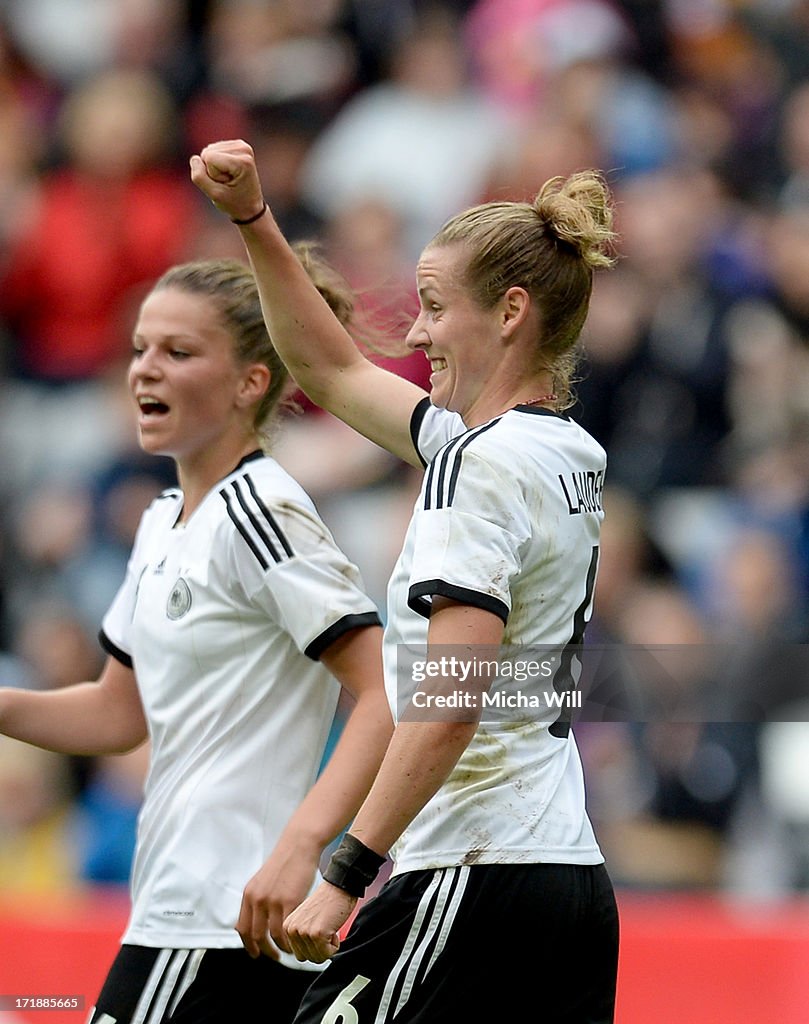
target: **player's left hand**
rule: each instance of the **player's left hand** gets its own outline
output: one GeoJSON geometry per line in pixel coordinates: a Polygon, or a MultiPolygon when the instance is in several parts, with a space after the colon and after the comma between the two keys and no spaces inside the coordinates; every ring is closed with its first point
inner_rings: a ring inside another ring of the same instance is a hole
{"type": "Polygon", "coordinates": [[[324,880],[313,894],[286,918],[284,925],[289,947],[299,961],[324,962],[336,953],[340,946],[340,930],[350,917],[357,903],[357,898],[324,880]]]}
{"type": "Polygon", "coordinates": [[[264,199],[253,150],[249,144],[242,140],[226,140],[210,144],[203,149],[200,154],[191,156],[190,161],[191,180],[218,208],[232,219],[246,220],[263,208],[264,199]]]}
{"type": "Polygon", "coordinates": [[[273,853],[245,887],[236,928],[248,953],[254,958],[264,955],[279,960],[279,948],[287,952],[292,952],[283,928],[284,919],[303,901],[313,884],[320,850],[305,851],[280,841],[273,853]]]}

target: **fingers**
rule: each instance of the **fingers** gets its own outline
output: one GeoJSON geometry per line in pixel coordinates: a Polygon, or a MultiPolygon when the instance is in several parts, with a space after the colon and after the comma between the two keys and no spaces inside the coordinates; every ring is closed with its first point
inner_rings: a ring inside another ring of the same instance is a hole
{"type": "Polygon", "coordinates": [[[232,217],[250,217],[263,202],[253,151],[249,144],[241,140],[227,140],[207,145],[199,154],[192,155],[189,160],[191,180],[214,204],[232,217]]]}
{"type": "Polygon", "coordinates": [[[260,940],[258,944],[261,954],[269,957],[269,958],[277,961],[280,960],[280,955],[278,950],[274,944],[270,940],[266,933],[260,940]]]}
{"type": "Polygon", "coordinates": [[[315,963],[323,963],[334,955],[340,948],[340,939],[338,931],[334,927],[334,922],[312,913],[311,908],[305,903],[284,920],[284,928],[290,950],[299,961],[311,961],[315,963]]]}
{"type": "Polygon", "coordinates": [[[337,952],[341,940],[336,932],[317,937],[296,933],[294,938],[281,926],[271,929],[269,923],[269,916],[264,909],[251,905],[243,899],[242,906],[236,929],[248,954],[255,959],[262,955],[267,956],[274,960],[280,960],[279,947],[285,951],[294,954],[298,960],[323,963],[337,952]]]}
{"type": "Polygon", "coordinates": [[[254,916],[252,906],[243,897],[237,922],[236,929],[248,954],[254,959],[259,957],[261,951],[259,943],[261,938],[260,930],[254,937],[253,918],[254,916]]]}
{"type": "Polygon", "coordinates": [[[212,147],[206,147],[200,158],[207,174],[212,180],[218,183],[227,184],[233,182],[238,178],[240,169],[237,161],[231,158],[230,155],[212,147]]]}
{"type": "Polygon", "coordinates": [[[255,904],[243,896],[236,929],[248,954],[256,960],[260,955],[265,955],[275,960],[280,959],[280,954],[270,938],[268,920],[269,916],[266,910],[259,904],[255,904]]]}
{"type": "Polygon", "coordinates": [[[254,161],[254,154],[251,146],[242,140],[228,140],[208,144],[201,150],[200,157],[208,172],[216,180],[235,177],[239,169],[243,168],[254,161]]]}
{"type": "Polygon", "coordinates": [[[234,180],[234,174],[233,170],[223,166],[221,160],[212,159],[206,162],[199,156],[194,155],[190,159],[190,163],[192,180],[198,185],[204,184],[206,178],[213,182],[221,184],[227,184],[234,180]]]}
{"type": "Polygon", "coordinates": [[[340,948],[339,931],[349,919],[357,902],[357,898],[326,882],[322,882],[315,892],[302,903],[285,919],[283,927],[291,950],[298,960],[322,963],[334,955],[340,948]]]}
{"type": "Polygon", "coordinates": [[[340,938],[336,932],[317,937],[300,933],[295,931],[287,932],[290,950],[299,961],[310,961],[316,963],[322,963],[331,958],[340,949],[340,938]]]}
{"type": "Polygon", "coordinates": [[[293,951],[290,946],[288,937],[283,927],[284,913],[282,912],[277,915],[272,915],[269,924],[269,934],[276,946],[285,952],[292,953],[293,951]]]}
{"type": "Polygon", "coordinates": [[[231,185],[237,182],[243,172],[237,161],[217,151],[210,153],[211,147],[207,147],[200,155],[193,155],[190,159],[191,178],[194,183],[204,191],[207,191],[206,187],[212,184],[223,185],[231,185]]]}
{"type": "Polygon", "coordinates": [[[254,958],[264,955],[276,960],[280,959],[279,948],[288,953],[293,952],[283,926],[284,917],[290,912],[290,907],[284,908],[270,901],[250,894],[249,885],[243,896],[236,929],[248,954],[254,958]]]}

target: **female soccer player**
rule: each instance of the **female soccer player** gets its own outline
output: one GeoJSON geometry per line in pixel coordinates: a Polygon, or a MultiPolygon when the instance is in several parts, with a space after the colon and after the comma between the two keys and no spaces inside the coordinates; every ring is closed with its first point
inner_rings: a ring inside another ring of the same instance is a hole
{"type": "MultiPolygon", "coordinates": [[[[388,700],[397,709],[397,654],[420,647],[432,654],[490,652],[502,645],[562,650],[555,686],[568,693],[567,665],[589,619],[597,566],[605,451],[567,415],[573,350],[587,313],[594,269],[611,264],[612,218],[608,189],[595,171],[547,182],[532,202],[495,202],[472,208],[449,220],[426,247],[416,268],[421,307],[406,344],[424,353],[432,368],[430,395],[366,361],[297,265],[262,197],[252,149],[238,140],[213,144],[191,159],[191,178],[214,203],[238,222],[260,289],[267,323],[287,368],[312,399],[406,461],[428,467],[404,546],[390,582],[384,652],[388,700]]],[[[612,886],[586,812],[581,764],[565,709],[532,718],[492,722],[476,714],[399,719],[375,783],[315,892],[273,936],[301,957],[332,960],[305,996],[296,1024],[519,1020],[528,1014],[554,1024],[602,1024],[613,1019],[619,923],[612,886]],[[393,878],[361,910],[341,949],[337,934],[389,850],[394,859],[393,878]]],[[[250,944],[250,907],[263,896],[260,875],[246,890],[239,930],[250,944]]]]}
{"type": "MultiPolygon", "coordinates": [[[[101,754],[132,749],[150,737],[151,755],[133,869],[131,918],[90,1020],[96,1024],[228,1024],[237,1019],[288,1023],[317,968],[278,951],[267,936],[312,888],[321,851],[350,821],[368,790],[393,728],[382,683],[381,632],[377,610],[361,588],[356,569],[338,548],[307,495],[262,448],[265,430],[288,379],[264,325],[255,280],[246,264],[230,259],[183,264],[167,271],[143,302],[136,322],[128,381],[137,408],[140,443],[147,452],[173,456],[180,486],[161,494],[143,515],[123,584],[102,623],[101,642],[109,654],[99,680],[48,692],[0,690],[0,732],[40,746],[72,754],[101,754]],[[255,916],[265,922],[251,958],[235,929],[245,884],[263,862],[264,899],[255,916]],[[357,701],[328,764],[317,779],[341,684],[357,701]]],[[[344,312],[351,307],[326,266],[304,251],[301,258],[328,301],[344,312]]]]}

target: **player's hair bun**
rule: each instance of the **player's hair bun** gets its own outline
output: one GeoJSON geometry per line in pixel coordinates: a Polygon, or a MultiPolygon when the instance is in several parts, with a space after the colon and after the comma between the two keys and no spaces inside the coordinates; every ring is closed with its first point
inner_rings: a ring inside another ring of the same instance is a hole
{"type": "Polygon", "coordinates": [[[533,207],[550,232],[561,241],[573,247],[589,267],[594,268],[610,266],[614,261],[612,247],[615,237],[612,227],[613,219],[609,190],[602,176],[596,171],[589,170],[576,173],[567,178],[555,177],[546,182],[533,201],[533,207]]]}

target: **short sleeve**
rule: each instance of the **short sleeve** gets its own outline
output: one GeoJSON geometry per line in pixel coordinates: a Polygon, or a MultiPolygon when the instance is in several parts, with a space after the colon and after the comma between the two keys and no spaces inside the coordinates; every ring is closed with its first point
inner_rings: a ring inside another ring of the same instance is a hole
{"type": "Polygon", "coordinates": [[[260,525],[258,513],[253,518],[254,525],[259,525],[267,542],[263,549],[271,553],[264,558],[256,558],[256,544],[251,544],[245,532],[233,531],[229,559],[232,573],[252,604],[261,608],[289,634],[300,651],[316,661],[335,640],[351,629],[381,624],[378,610],[363,588],[359,571],[336,544],[329,530],[316,514],[299,506],[286,504],[271,508],[263,506],[260,525]]]}
{"type": "Polygon", "coordinates": [[[491,611],[506,622],[511,608],[511,584],[522,568],[522,553],[531,533],[530,519],[519,482],[503,473],[493,459],[492,453],[464,447],[462,443],[451,447],[430,465],[419,505],[416,510],[414,552],[409,583],[408,605],[427,618],[432,596],[444,596],[491,611]]]}
{"type": "Polygon", "coordinates": [[[432,405],[428,396],[416,405],[411,417],[410,431],[413,444],[425,468],[440,450],[452,439],[467,432],[467,427],[459,414],[432,405]]]}

